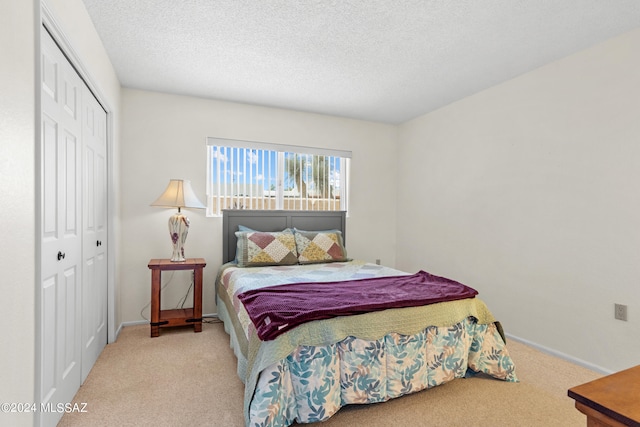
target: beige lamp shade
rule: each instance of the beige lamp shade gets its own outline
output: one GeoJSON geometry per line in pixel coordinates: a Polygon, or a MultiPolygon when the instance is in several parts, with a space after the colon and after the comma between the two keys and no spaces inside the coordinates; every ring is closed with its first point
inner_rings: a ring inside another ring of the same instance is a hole
{"type": "Polygon", "coordinates": [[[151,206],[158,207],[178,208],[178,212],[171,216],[168,223],[169,232],[173,247],[173,253],[171,259],[174,262],[184,262],[186,259],[184,255],[184,246],[188,233],[190,223],[188,218],[180,212],[180,208],[206,208],[195,195],[188,180],[180,180],[172,179],[163,193],[151,206]]]}
{"type": "Polygon", "coordinates": [[[205,208],[205,205],[202,204],[193,191],[189,180],[185,180],[171,179],[167,187],[157,200],[150,205],[156,207],[191,208],[205,208]]]}

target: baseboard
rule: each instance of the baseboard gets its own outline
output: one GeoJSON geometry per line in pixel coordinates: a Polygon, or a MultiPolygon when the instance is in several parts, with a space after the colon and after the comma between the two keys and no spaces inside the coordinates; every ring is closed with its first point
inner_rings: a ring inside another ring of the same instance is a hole
{"type": "MultiPolygon", "coordinates": [[[[135,320],[137,321],[132,321],[122,322],[118,328],[116,332],[116,340],[120,333],[123,328],[127,326],[132,326],[147,325],[149,324],[149,320],[135,320]]],[[[204,314],[203,313],[202,318],[218,318],[218,314],[216,313],[211,313],[209,314],[204,314]]]]}
{"type": "Polygon", "coordinates": [[[149,324],[149,320],[137,320],[135,321],[131,321],[123,322],[121,325],[122,328],[128,326],[148,325],[149,324]]]}
{"type": "Polygon", "coordinates": [[[113,342],[116,342],[124,326],[124,325],[122,322],[117,329],[115,333],[115,340],[114,338],[113,342]]]}
{"type": "Polygon", "coordinates": [[[533,342],[507,333],[504,334],[507,338],[521,343],[527,345],[540,351],[578,365],[596,372],[606,375],[612,374],[614,371],[609,370],[599,366],[583,360],[533,342]]]}
{"type": "Polygon", "coordinates": [[[219,317],[217,313],[213,313],[209,314],[203,314],[202,317],[205,318],[214,318],[219,319],[219,317]]]}

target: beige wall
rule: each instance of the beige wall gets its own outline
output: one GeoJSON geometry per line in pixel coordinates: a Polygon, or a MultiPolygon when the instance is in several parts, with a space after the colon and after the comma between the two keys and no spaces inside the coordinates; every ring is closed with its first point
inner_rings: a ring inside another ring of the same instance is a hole
{"type": "MultiPolygon", "coordinates": [[[[3,282],[0,286],[0,299],[3,303],[2,315],[3,323],[0,334],[0,402],[34,402],[35,328],[34,302],[35,298],[35,233],[34,229],[35,193],[35,97],[34,93],[35,55],[34,37],[35,7],[32,1],[11,2],[3,0],[0,4],[0,61],[2,70],[0,84],[0,174],[3,184],[0,193],[0,220],[4,224],[0,257],[0,267],[3,274],[3,282]]],[[[0,414],[0,424],[5,425],[23,426],[32,425],[33,414],[0,414]]]]}
{"type": "Polygon", "coordinates": [[[637,364],[640,351],[640,228],[638,222],[640,207],[640,119],[640,29],[561,60],[401,125],[398,156],[398,268],[411,271],[421,268],[460,280],[476,288],[509,333],[606,370],[617,370],[637,364]],[[629,322],[614,320],[613,303],[628,304],[629,322]]]}
{"type": "MultiPolygon", "coordinates": [[[[394,126],[306,113],[128,89],[123,89],[122,149],[122,217],[122,255],[120,259],[123,321],[137,321],[142,319],[140,313],[149,318],[150,275],[147,265],[150,258],[168,258],[172,252],[166,223],[172,211],[148,206],[162,193],[170,178],[190,179],[198,196],[204,201],[206,188],[206,137],[216,137],[349,150],[353,151],[349,216],[347,230],[347,248],[350,256],[373,261],[378,258],[390,265],[394,265],[395,249],[395,205],[393,199],[395,188],[395,145],[398,129],[394,126]]],[[[203,297],[203,313],[215,313],[214,294],[215,275],[221,263],[221,218],[207,218],[204,211],[186,210],[191,222],[190,230],[185,249],[187,256],[206,258],[203,297]]],[[[163,308],[174,307],[185,293],[189,282],[188,273],[163,274],[163,282],[172,280],[163,293],[163,308]]]]}

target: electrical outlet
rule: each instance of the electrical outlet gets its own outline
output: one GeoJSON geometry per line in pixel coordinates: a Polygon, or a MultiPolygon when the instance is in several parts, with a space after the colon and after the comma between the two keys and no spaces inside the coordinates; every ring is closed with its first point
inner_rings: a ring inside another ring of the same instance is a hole
{"type": "Polygon", "coordinates": [[[614,314],[615,318],[616,319],[624,321],[627,321],[627,305],[617,304],[615,304],[615,310],[614,314]]]}

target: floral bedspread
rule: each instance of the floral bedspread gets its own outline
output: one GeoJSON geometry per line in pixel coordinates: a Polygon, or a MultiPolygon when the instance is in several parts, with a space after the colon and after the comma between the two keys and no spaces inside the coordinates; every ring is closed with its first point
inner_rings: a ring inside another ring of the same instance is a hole
{"type": "Polygon", "coordinates": [[[285,333],[273,341],[260,342],[253,326],[234,295],[262,284],[290,283],[308,281],[310,276],[331,282],[342,276],[347,280],[354,277],[403,274],[396,270],[359,262],[351,262],[288,268],[283,274],[281,267],[225,268],[220,273],[217,287],[218,309],[238,358],[238,373],[245,383],[245,420],[247,426],[288,426],[294,422],[305,423],[326,420],[344,405],[380,402],[435,386],[466,375],[468,368],[507,381],[517,381],[514,364],[509,355],[500,327],[482,301],[478,298],[436,304],[428,306],[386,310],[381,312],[310,322],[285,333]]]}

